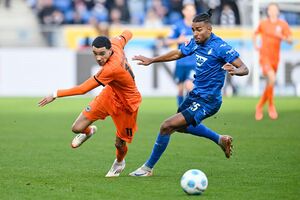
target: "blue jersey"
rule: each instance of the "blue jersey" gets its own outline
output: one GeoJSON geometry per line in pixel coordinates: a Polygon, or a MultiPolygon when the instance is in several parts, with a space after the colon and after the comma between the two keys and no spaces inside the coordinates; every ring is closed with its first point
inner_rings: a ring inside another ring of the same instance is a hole
{"type": "MultiPolygon", "coordinates": [[[[175,39],[179,37],[180,35],[184,35],[186,38],[191,39],[193,38],[193,33],[191,27],[185,24],[186,23],[182,20],[180,20],[172,26],[172,31],[170,36],[168,37],[171,39],[175,39]]],[[[176,65],[185,67],[194,68],[195,66],[195,55],[189,55],[191,56],[187,56],[176,61],[176,65]]],[[[183,45],[184,47],[184,43],[178,45],[178,49],[180,49],[183,45]]]]}
{"type": "Polygon", "coordinates": [[[221,68],[226,63],[230,63],[239,57],[239,53],[237,52],[229,45],[216,35],[212,33],[209,39],[203,44],[197,44],[194,39],[191,39],[189,43],[185,46],[181,46],[180,50],[184,56],[195,54],[196,58],[196,66],[195,70],[196,72],[194,82],[194,88],[192,92],[197,96],[200,96],[205,99],[207,98],[210,99],[221,100],[221,90],[224,84],[225,76],[226,71],[221,68]]]}

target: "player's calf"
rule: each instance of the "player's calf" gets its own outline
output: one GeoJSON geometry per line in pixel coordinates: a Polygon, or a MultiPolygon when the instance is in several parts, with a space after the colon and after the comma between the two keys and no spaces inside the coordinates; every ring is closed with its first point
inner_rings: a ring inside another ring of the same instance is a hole
{"type": "Polygon", "coordinates": [[[87,133],[80,133],[75,136],[71,143],[72,148],[77,148],[81,145],[87,140],[94,134],[97,132],[97,127],[93,125],[91,126],[90,127],[90,132],[86,134],[87,133]]]}

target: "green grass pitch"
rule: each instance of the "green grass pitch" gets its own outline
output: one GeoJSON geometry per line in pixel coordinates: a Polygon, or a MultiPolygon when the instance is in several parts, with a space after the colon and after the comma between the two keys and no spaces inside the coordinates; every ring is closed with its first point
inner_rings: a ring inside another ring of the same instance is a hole
{"type": "Polygon", "coordinates": [[[276,98],[279,115],[279,119],[275,121],[265,118],[257,123],[254,119],[254,109],[257,99],[249,98],[225,98],[221,110],[214,116],[204,121],[205,125],[220,133],[233,135],[234,139],[235,150],[232,159],[226,159],[221,149],[212,142],[206,139],[193,136],[175,133],[172,137],[168,148],[155,168],[153,177],[129,177],[128,173],[140,166],[150,155],[159,127],[163,120],[172,115],[176,110],[175,98],[144,98],[138,118],[139,129],[135,136],[133,143],[129,145],[129,150],[126,160],[127,166],[119,178],[104,178],[115,157],[115,149],[114,145],[115,131],[113,124],[110,118],[104,121],[97,121],[98,131],[96,135],[78,149],[73,150],[70,146],[70,142],[74,135],[70,129],[73,122],[84,107],[89,102],[90,98],[71,98],[59,99],[44,108],[37,107],[38,98],[0,98],[0,199],[44,199],[132,199],[136,200],[157,199],[210,199],[234,200],[253,199],[300,199],[300,98],[276,98]],[[209,187],[202,196],[187,196],[180,187],[180,178],[185,171],[192,168],[201,169],[206,173],[209,181],[209,187]]]}

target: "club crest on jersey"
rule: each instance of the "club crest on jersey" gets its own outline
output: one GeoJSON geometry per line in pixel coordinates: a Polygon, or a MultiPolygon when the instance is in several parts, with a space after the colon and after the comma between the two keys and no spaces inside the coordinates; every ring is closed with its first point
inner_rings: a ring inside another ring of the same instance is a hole
{"type": "Polygon", "coordinates": [[[198,66],[202,66],[205,61],[206,63],[207,58],[199,55],[197,53],[196,56],[196,61],[198,62],[196,62],[198,66]]]}
{"type": "Polygon", "coordinates": [[[85,109],[85,111],[90,112],[91,110],[91,106],[88,105],[85,109]]]}

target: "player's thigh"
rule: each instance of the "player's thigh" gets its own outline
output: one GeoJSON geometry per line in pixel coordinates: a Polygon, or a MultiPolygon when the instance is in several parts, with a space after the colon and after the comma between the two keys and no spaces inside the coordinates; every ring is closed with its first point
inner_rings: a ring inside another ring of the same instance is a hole
{"type": "Polygon", "coordinates": [[[82,114],[84,113],[80,113],[80,114],[75,121],[72,126],[72,131],[76,133],[79,133],[84,131],[88,126],[94,122],[95,121],[90,120],[84,115],[82,114]]]}
{"type": "Polygon", "coordinates": [[[185,128],[187,125],[186,119],[185,118],[182,113],[181,114],[180,112],[176,114],[167,119],[161,124],[160,131],[161,134],[172,134],[174,131],[185,128]]]}
{"type": "Polygon", "coordinates": [[[137,126],[137,120],[138,110],[134,112],[130,112],[125,110],[119,110],[117,113],[111,116],[115,125],[117,130],[116,133],[117,137],[129,143],[131,143],[131,142],[138,127],[137,126]]]}
{"type": "Polygon", "coordinates": [[[92,100],[89,104],[82,112],[85,117],[91,121],[95,121],[99,119],[102,120],[104,120],[107,116],[111,115],[115,112],[116,108],[115,104],[112,102],[114,102],[112,97],[111,90],[105,88],[99,95],[92,100]]]}
{"type": "Polygon", "coordinates": [[[221,105],[221,101],[215,100],[214,102],[208,103],[206,101],[199,99],[195,100],[191,99],[193,100],[189,101],[189,107],[185,106],[185,109],[183,109],[180,111],[184,117],[187,123],[187,125],[196,125],[201,123],[201,121],[215,114],[220,109],[221,105]]]}
{"type": "Polygon", "coordinates": [[[272,70],[273,70],[272,65],[272,63],[269,57],[265,56],[261,56],[260,59],[260,65],[262,70],[263,76],[265,76],[266,77],[269,71],[272,70]]]}

